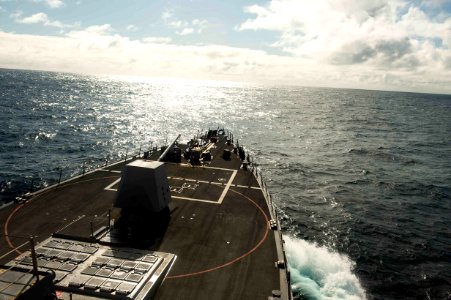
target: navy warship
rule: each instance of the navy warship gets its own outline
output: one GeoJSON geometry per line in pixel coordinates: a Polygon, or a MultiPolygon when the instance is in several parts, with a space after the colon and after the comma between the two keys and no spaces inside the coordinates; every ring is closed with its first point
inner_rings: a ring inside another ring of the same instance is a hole
{"type": "Polygon", "coordinates": [[[259,170],[253,163],[244,147],[240,146],[231,133],[220,128],[194,137],[187,143],[179,143],[180,135],[170,144],[159,149],[155,147],[147,151],[37,191],[18,196],[14,204],[0,210],[0,221],[4,238],[0,244],[0,299],[292,299],[288,269],[280,226],[272,200],[259,170]]]}

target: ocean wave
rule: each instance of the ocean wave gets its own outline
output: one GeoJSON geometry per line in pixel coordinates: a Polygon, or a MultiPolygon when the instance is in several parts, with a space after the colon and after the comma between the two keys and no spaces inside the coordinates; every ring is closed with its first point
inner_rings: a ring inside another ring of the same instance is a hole
{"type": "Polygon", "coordinates": [[[52,133],[40,132],[35,136],[34,140],[35,142],[42,141],[49,141],[54,139],[57,134],[58,133],[52,133]]]}
{"type": "MultiPolygon", "coordinates": [[[[431,184],[426,184],[419,182],[414,181],[404,182],[397,182],[393,181],[389,182],[381,181],[374,181],[374,184],[386,190],[390,190],[394,195],[407,196],[421,196],[429,199],[438,200],[447,200],[451,199],[451,189],[448,187],[431,184]]],[[[434,205],[436,203],[432,202],[428,204],[434,205]]]]}
{"type": "MultiPolygon", "coordinates": [[[[451,167],[449,157],[449,138],[451,98],[446,96],[337,89],[279,88],[250,87],[245,89],[216,87],[185,89],[179,85],[139,84],[95,77],[54,73],[0,70],[0,125],[0,163],[3,167],[0,177],[0,201],[10,201],[16,195],[58,180],[61,167],[63,179],[75,175],[100,163],[89,158],[103,158],[102,163],[123,159],[126,152],[163,144],[166,137],[180,133],[187,142],[193,130],[219,126],[228,128],[249,148],[261,169],[276,203],[285,214],[279,213],[284,231],[296,233],[300,237],[348,254],[356,264],[356,270],[369,298],[382,299],[404,299],[410,290],[413,298],[425,298],[424,289],[430,290],[431,299],[445,299],[449,293],[449,226],[451,167]],[[433,278],[442,278],[446,281],[422,281],[419,287],[416,278],[420,271],[433,278]],[[242,113],[236,115],[236,107],[240,107],[242,113]],[[411,270],[400,275],[410,265],[411,270]],[[396,290],[400,282],[405,285],[396,290]]],[[[305,268],[312,268],[317,256],[326,262],[336,254],[306,242],[308,246],[301,248],[301,257],[311,253],[312,259],[305,268]]],[[[330,296],[318,282],[312,279],[317,286],[315,299],[340,298],[339,292],[330,296]]],[[[342,263],[345,274],[352,276],[353,262],[342,263]]],[[[319,260],[319,270],[327,271],[319,260]]]]}
{"type": "MultiPolygon", "coordinates": [[[[354,148],[348,151],[349,154],[368,158],[375,159],[385,162],[395,162],[399,163],[403,165],[409,165],[416,164],[420,163],[420,162],[408,156],[406,156],[389,152],[390,150],[386,148],[381,146],[376,149],[354,148]]],[[[400,149],[396,149],[394,150],[400,151],[400,149]]]]}
{"type": "Polygon", "coordinates": [[[343,299],[351,300],[366,299],[366,294],[355,274],[353,274],[354,262],[344,255],[330,251],[325,247],[320,247],[315,244],[299,239],[284,235],[287,257],[289,263],[291,280],[293,291],[297,298],[305,298],[310,300],[343,299]]]}

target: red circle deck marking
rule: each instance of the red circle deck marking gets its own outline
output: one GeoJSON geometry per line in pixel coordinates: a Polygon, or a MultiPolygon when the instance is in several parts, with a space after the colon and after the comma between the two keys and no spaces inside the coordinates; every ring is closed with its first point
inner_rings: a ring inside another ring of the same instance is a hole
{"type": "Polygon", "coordinates": [[[230,188],[229,190],[242,196],[252,203],[261,213],[264,218],[266,222],[266,229],[264,234],[261,240],[251,249],[247,252],[240,256],[230,261],[218,266],[196,272],[170,276],[165,277],[171,279],[190,277],[203,274],[217,270],[226,267],[235,263],[239,261],[248,256],[257,250],[263,243],[266,239],[269,232],[269,220],[266,214],[262,208],[254,201],[250,198],[241,193],[236,191],[230,188]]]}
{"type": "MultiPolygon", "coordinates": [[[[16,212],[24,206],[24,204],[21,204],[12,211],[9,215],[5,222],[4,227],[4,234],[6,242],[7,242],[10,247],[10,248],[14,249],[15,247],[12,243],[9,238],[8,229],[9,222],[16,212]]],[[[23,253],[16,249],[15,248],[15,252],[19,253],[17,254],[21,254],[23,253]]]]}
{"type": "MultiPolygon", "coordinates": [[[[10,248],[14,249],[15,247],[14,245],[9,238],[8,228],[10,220],[14,217],[13,216],[26,204],[21,204],[12,211],[9,215],[4,224],[4,234],[5,240],[9,246],[10,248]]],[[[103,179],[116,178],[120,176],[108,176],[110,177],[105,177],[90,179],[79,181],[73,183],[69,183],[58,186],[56,187],[65,187],[77,184],[78,183],[86,182],[103,179]]],[[[53,190],[54,189],[50,189],[48,190],[38,194],[37,196],[41,196],[53,190]]],[[[19,253],[17,254],[21,254],[23,253],[16,249],[15,252],[19,253]]],[[[28,203],[33,200],[34,200],[34,197],[29,200],[25,203],[28,203]]]]}
{"type": "MultiPolygon", "coordinates": [[[[251,249],[247,252],[240,256],[230,261],[218,266],[196,272],[170,276],[165,277],[171,279],[190,277],[199,275],[207,273],[226,267],[235,263],[239,261],[248,256],[257,250],[263,243],[266,239],[269,232],[269,220],[266,214],[262,208],[254,201],[250,198],[241,193],[236,191],[232,189],[228,189],[231,191],[242,196],[254,205],[260,212],[265,220],[266,224],[265,232],[261,240],[251,249]]],[[[16,208],[12,211],[5,222],[4,229],[5,239],[9,246],[14,249],[14,246],[10,240],[8,234],[8,227],[9,223],[12,218],[24,205],[23,203],[16,208]]],[[[106,177],[86,180],[64,185],[65,186],[73,185],[78,183],[96,180],[112,178],[119,177],[117,176],[112,176],[110,177],[106,177]]],[[[50,191],[50,190],[43,193],[39,194],[39,196],[46,193],[50,191]]],[[[20,254],[22,253],[16,249],[15,251],[20,254]]],[[[33,199],[28,200],[32,201],[33,199]]]]}

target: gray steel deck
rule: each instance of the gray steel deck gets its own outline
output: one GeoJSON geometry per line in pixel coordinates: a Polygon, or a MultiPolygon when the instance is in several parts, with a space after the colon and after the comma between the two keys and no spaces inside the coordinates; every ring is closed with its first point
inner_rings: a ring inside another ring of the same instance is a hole
{"type": "MultiPolygon", "coordinates": [[[[267,299],[273,290],[281,290],[280,271],[274,264],[279,259],[276,246],[275,235],[269,228],[268,221],[271,217],[265,198],[253,173],[240,169],[241,162],[235,153],[230,160],[223,160],[222,153],[224,148],[233,149],[222,140],[212,150],[213,159],[208,166],[192,166],[182,159],[182,164],[166,163],[166,169],[173,199],[170,207],[172,212],[171,219],[164,238],[153,246],[153,250],[174,253],[178,257],[171,271],[156,295],[156,299],[267,299]]],[[[121,165],[108,167],[64,183],[59,186],[38,193],[26,203],[13,205],[0,211],[0,228],[6,236],[0,241],[0,256],[8,252],[14,247],[25,243],[28,236],[35,235],[37,241],[42,241],[56,231],[88,238],[97,229],[108,224],[108,212],[112,207],[119,178],[121,165]]],[[[0,261],[2,263],[14,258],[19,253],[13,252],[0,261]]],[[[151,159],[156,159],[159,153],[154,153],[151,159]]]]}

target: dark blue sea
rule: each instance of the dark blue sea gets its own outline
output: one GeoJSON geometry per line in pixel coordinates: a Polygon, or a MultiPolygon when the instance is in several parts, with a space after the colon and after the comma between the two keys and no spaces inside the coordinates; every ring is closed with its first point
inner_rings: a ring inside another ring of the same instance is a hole
{"type": "MultiPolygon", "coordinates": [[[[263,173],[281,216],[295,294],[310,299],[451,299],[451,96],[426,94],[323,88],[261,86],[240,83],[78,75],[57,73],[0,69],[0,204],[10,202],[17,194],[47,186],[58,181],[102,165],[171,141],[179,132],[185,142],[201,130],[220,127],[228,128],[252,154],[263,173]]],[[[0,247],[7,247],[5,241],[0,240],[0,247]]]]}

